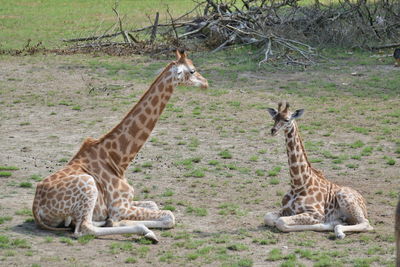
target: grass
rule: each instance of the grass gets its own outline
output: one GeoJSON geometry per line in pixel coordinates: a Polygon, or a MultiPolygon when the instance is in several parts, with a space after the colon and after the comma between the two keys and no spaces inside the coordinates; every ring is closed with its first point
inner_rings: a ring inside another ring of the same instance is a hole
{"type": "Polygon", "coordinates": [[[0,235],[0,249],[7,249],[26,248],[31,248],[31,246],[28,242],[27,240],[23,239],[15,238],[15,239],[4,235],[0,235]]]}
{"type": "Polygon", "coordinates": [[[65,237],[60,237],[59,241],[61,242],[59,243],[67,244],[69,246],[73,246],[74,244],[73,240],[71,238],[65,237]]]}
{"type": "Polygon", "coordinates": [[[224,150],[220,152],[219,153],[218,155],[223,159],[232,159],[233,156],[232,155],[230,151],[228,150],[224,150]]]}
{"type": "Polygon", "coordinates": [[[12,175],[12,173],[8,171],[0,171],[0,177],[8,177],[12,175]]]}
{"type": "Polygon", "coordinates": [[[32,183],[28,182],[21,182],[19,185],[19,187],[26,188],[32,188],[32,183]]]}
{"type": "Polygon", "coordinates": [[[268,176],[277,176],[280,171],[281,171],[281,167],[279,166],[275,167],[271,170],[269,171],[268,172],[268,176]]]}
{"type": "Polygon", "coordinates": [[[19,210],[15,212],[15,215],[29,216],[33,216],[32,211],[33,210],[25,208],[20,210],[19,210]]]}
{"type": "Polygon", "coordinates": [[[39,182],[44,179],[43,178],[42,176],[41,178],[41,176],[37,174],[34,174],[30,176],[30,179],[35,180],[33,181],[39,182]]]}
{"type": "Polygon", "coordinates": [[[223,203],[218,206],[219,211],[218,212],[219,215],[234,215],[243,216],[247,213],[245,211],[241,209],[239,205],[232,203],[223,203]]]}
{"type": "Polygon", "coordinates": [[[189,206],[186,209],[186,213],[193,214],[196,216],[198,216],[202,217],[207,216],[208,212],[207,209],[199,207],[195,207],[189,206]]]}
{"type": "MultiPolygon", "coordinates": [[[[28,0],[28,1],[13,3],[6,1],[2,2],[2,15],[0,18],[0,24],[3,26],[2,31],[1,47],[8,49],[11,48],[22,48],[30,38],[33,45],[41,41],[45,47],[52,48],[60,44],[60,40],[95,34],[96,29],[102,31],[113,25],[117,21],[111,8],[115,1],[107,0],[79,0],[71,2],[63,0],[64,1],[50,0],[45,2],[37,0],[28,0]]],[[[148,24],[147,14],[152,17],[155,15],[153,7],[158,6],[160,13],[160,22],[167,17],[166,6],[168,5],[172,14],[176,16],[184,13],[196,4],[189,0],[168,0],[168,2],[157,0],[150,0],[145,2],[137,1],[133,4],[129,1],[119,1],[119,12],[123,18],[126,14],[124,21],[124,25],[127,29],[133,27],[140,27],[148,24]]]]}
{"type": "Polygon", "coordinates": [[[0,166],[0,171],[6,171],[15,170],[19,170],[19,168],[15,166],[0,166]]]}
{"type": "Polygon", "coordinates": [[[170,197],[174,195],[174,191],[173,191],[169,189],[168,189],[161,195],[164,197],[170,197]]]}
{"type": "Polygon", "coordinates": [[[82,236],[81,236],[77,239],[78,243],[82,244],[84,245],[88,243],[92,240],[96,238],[95,237],[94,235],[84,235],[82,236]]]}
{"type": "Polygon", "coordinates": [[[2,224],[7,221],[11,221],[12,219],[12,217],[10,216],[0,216],[0,224],[2,224]]]}

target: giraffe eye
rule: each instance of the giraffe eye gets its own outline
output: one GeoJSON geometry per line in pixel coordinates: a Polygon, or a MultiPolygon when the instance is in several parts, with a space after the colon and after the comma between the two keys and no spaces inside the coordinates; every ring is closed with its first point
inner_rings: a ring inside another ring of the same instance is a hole
{"type": "Polygon", "coordinates": [[[193,74],[197,71],[193,69],[191,71],[190,69],[190,74],[193,74]]]}
{"type": "Polygon", "coordinates": [[[284,119],[285,122],[289,122],[289,119],[284,119]]]}

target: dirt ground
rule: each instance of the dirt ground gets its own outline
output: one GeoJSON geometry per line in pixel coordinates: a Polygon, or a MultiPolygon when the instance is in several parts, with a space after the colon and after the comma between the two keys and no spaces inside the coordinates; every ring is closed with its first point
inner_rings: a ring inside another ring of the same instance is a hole
{"type": "Polygon", "coordinates": [[[176,228],[164,231],[154,230],[161,242],[154,246],[138,236],[111,236],[92,239],[74,239],[70,233],[58,233],[37,229],[30,213],[36,181],[60,168],[72,157],[86,136],[99,137],[113,127],[134,104],[157,74],[154,70],[168,62],[138,58],[98,58],[90,56],[48,56],[2,57],[0,63],[0,166],[14,166],[18,168],[0,178],[0,266],[109,266],[113,264],[132,264],[143,266],[394,266],[394,209],[400,188],[399,159],[400,152],[399,107],[400,69],[387,64],[361,65],[342,62],[307,71],[243,72],[232,78],[229,66],[216,62],[212,64],[201,63],[198,70],[211,81],[209,90],[178,88],[148,141],[125,175],[136,190],[137,200],[154,200],[160,207],[173,210],[177,220],[176,228]],[[294,108],[302,108],[306,110],[299,123],[309,157],[315,167],[322,170],[331,181],[357,189],[367,200],[370,220],[375,229],[371,232],[348,234],[344,240],[336,240],[333,234],[311,232],[283,233],[262,225],[264,213],[278,209],[283,194],[289,187],[289,176],[283,134],[273,137],[268,134],[272,121],[266,111],[266,107],[276,107],[278,100],[288,100],[294,108]],[[136,68],[137,76],[129,77],[129,70],[117,70],[121,62],[136,68]],[[229,151],[231,157],[222,157],[224,151],[229,151]]]}

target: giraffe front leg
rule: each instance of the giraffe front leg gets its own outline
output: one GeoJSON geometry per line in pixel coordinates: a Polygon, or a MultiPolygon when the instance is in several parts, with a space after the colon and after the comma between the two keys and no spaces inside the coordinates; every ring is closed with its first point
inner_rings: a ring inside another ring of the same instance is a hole
{"type": "Polygon", "coordinates": [[[150,240],[154,243],[158,243],[159,241],[153,231],[152,231],[142,224],[138,224],[129,226],[107,227],[100,227],[93,225],[93,223],[87,220],[86,220],[80,224],[79,230],[75,230],[74,236],[77,237],[87,234],[91,234],[97,236],[111,235],[120,234],[137,234],[142,235],[146,238],[150,240]]]}

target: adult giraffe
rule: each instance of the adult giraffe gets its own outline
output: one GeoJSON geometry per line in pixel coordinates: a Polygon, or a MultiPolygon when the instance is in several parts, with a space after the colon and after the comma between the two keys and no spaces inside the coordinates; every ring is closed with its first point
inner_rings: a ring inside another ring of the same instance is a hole
{"type": "Polygon", "coordinates": [[[155,235],[149,228],[172,228],[175,223],[175,218],[171,211],[158,209],[157,205],[151,201],[133,201],[134,191],[125,178],[124,174],[129,164],[137,154],[148,138],[172,94],[175,86],[180,84],[208,88],[208,81],[198,73],[184,51],[176,51],[177,60],[170,63],[155,80],[139,101],[113,129],[99,139],[87,138],[83,143],[80,149],[65,167],[38,183],[32,209],[36,223],[43,228],[51,230],[71,230],[74,225],[74,235],[79,236],[85,234],[92,234],[97,236],[106,235],[132,233],[141,234],[155,242],[158,241],[155,235]],[[105,225],[107,220],[107,227],[99,227],[105,225]]]}
{"type": "Polygon", "coordinates": [[[304,147],[295,119],[299,118],[303,114],[304,110],[300,109],[292,113],[289,110],[288,102],[283,110],[282,103],[278,103],[278,111],[272,108],[267,109],[275,122],[270,134],[275,136],[280,129],[283,129],[285,135],[289,167],[290,167],[291,182],[291,190],[283,197],[281,210],[267,213],[264,220],[267,225],[276,227],[284,232],[312,230],[317,231],[325,231],[334,230],[337,237],[341,239],[345,237],[344,231],[357,231],[357,232],[374,230],[367,219],[367,212],[365,202],[362,196],[352,188],[339,186],[326,179],[322,172],[312,167],[308,160],[304,147]]]}

